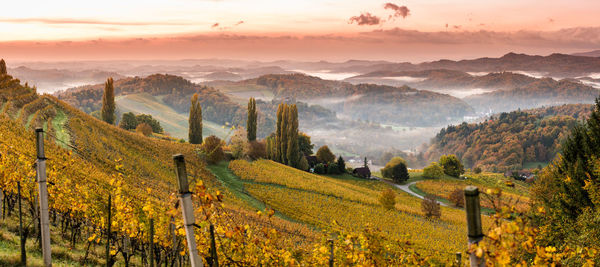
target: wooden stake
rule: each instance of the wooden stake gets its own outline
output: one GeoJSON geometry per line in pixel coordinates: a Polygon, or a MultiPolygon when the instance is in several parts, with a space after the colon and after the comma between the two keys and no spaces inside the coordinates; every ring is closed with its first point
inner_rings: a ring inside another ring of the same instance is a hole
{"type": "Polygon", "coordinates": [[[109,267],[111,266],[110,253],[110,249],[111,229],[111,196],[109,193],[108,198],[108,210],[107,208],[108,214],[108,223],[106,233],[107,238],[106,245],[106,255],[105,253],[106,259],[106,263],[107,267],[109,267]]]}
{"type": "Polygon", "coordinates": [[[210,226],[211,244],[211,248],[210,252],[211,256],[211,267],[218,267],[219,265],[218,261],[218,257],[216,249],[216,244],[214,232],[214,226],[211,222],[210,226]]]}
{"type": "Polygon", "coordinates": [[[20,246],[21,262],[23,266],[27,266],[26,250],[25,246],[26,242],[26,238],[24,234],[22,215],[21,194],[21,189],[20,182],[17,182],[18,195],[18,203],[19,223],[20,244],[20,246]]]}
{"type": "Polygon", "coordinates": [[[43,128],[36,128],[37,154],[37,178],[39,194],[39,204],[41,236],[42,250],[44,266],[52,266],[51,257],[50,235],[49,222],[48,199],[48,195],[46,173],[46,159],[44,151],[44,133],[43,128]]]}
{"type": "Polygon", "coordinates": [[[173,156],[174,162],[176,166],[177,182],[178,181],[180,205],[182,207],[182,211],[184,223],[184,227],[186,234],[186,238],[188,246],[190,262],[192,267],[203,267],[203,262],[199,256],[196,244],[194,229],[195,220],[193,206],[191,198],[191,192],[189,192],[189,186],[188,182],[184,156],[180,154],[173,156]]]}
{"type": "Polygon", "coordinates": [[[149,250],[150,256],[149,261],[150,259],[150,267],[154,267],[154,244],[153,240],[154,236],[154,221],[152,218],[149,220],[150,228],[149,239],[150,245],[149,250]]]}
{"type": "Polygon", "coordinates": [[[456,252],[455,257],[456,255],[455,264],[456,262],[456,266],[461,266],[462,260],[462,253],[460,252],[456,252]]]}
{"type": "MultiPolygon", "coordinates": [[[[482,231],[480,202],[479,195],[479,191],[477,187],[472,186],[468,186],[464,189],[465,199],[465,203],[467,220],[468,232],[468,243],[469,247],[474,244],[478,244],[482,240],[484,236],[482,231]]],[[[485,260],[483,256],[481,258],[477,257],[475,251],[471,252],[469,257],[470,261],[470,266],[474,267],[485,266],[485,260]]]]}
{"type": "Polygon", "coordinates": [[[334,243],[333,239],[329,239],[328,242],[330,246],[330,254],[329,263],[329,267],[333,267],[334,265],[334,243]]]}

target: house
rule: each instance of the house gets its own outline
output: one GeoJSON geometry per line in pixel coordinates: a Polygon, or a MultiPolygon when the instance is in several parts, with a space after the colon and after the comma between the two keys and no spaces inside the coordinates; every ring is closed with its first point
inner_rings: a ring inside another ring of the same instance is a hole
{"type": "Polygon", "coordinates": [[[371,177],[371,173],[369,168],[367,167],[362,167],[358,168],[355,168],[353,171],[353,175],[367,179],[370,179],[371,177]]]}
{"type": "Polygon", "coordinates": [[[526,170],[514,171],[506,171],[504,175],[506,177],[511,177],[515,179],[516,180],[524,181],[533,179],[534,178],[534,174],[530,171],[526,170]]]}

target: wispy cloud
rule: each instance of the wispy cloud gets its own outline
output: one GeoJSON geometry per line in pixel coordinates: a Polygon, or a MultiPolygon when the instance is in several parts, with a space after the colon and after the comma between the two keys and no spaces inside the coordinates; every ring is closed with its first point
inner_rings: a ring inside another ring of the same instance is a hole
{"type": "Polygon", "coordinates": [[[359,16],[354,16],[350,18],[349,22],[350,24],[355,23],[359,25],[377,25],[381,23],[381,18],[378,17],[369,13],[370,12],[365,12],[367,13],[363,13],[359,16]]]}
{"type": "Polygon", "coordinates": [[[161,25],[169,25],[173,26],[184,25],[190,25],[193,23],[179,22],[161,22],[155,21],[151,22],[121,21],[90,20],[86,19],[55,18],[0,18],[0,23],[27,23],[50,24],[68,24],[91,25],[106,25],[129,26],[138,26],[161,25]]]}

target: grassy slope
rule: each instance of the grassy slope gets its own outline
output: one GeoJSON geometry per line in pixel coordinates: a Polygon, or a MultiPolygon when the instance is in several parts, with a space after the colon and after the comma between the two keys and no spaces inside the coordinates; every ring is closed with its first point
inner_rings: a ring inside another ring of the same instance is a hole
{"type": "MultiPolygon", "coordinates": [[[[428,220],[421,216],[420,205],[420,200],[392,187],[382,181],[360,179],[347,175],[322,176],[309,174],[293,178],[300,172],[284,166],[280,166],[281,173],[273,173],[273,179],[242,177],[243,181],[248,182],[246,189],[253,197],[263,201],[276,210],[294,219],[319,228],[330,226],[331,220],[335,220],[345,228],[360,228],[362,223],[371,222],[392,236],[399,238],[407,238],[414,242],[418,250],[427,254],[431,254],[434,247],[441,248],[449,251],[443,251],[436,256],[441,260],[446,260],[451,255],[443,253],[463,250],[463,241],[460,237],[466,228],[464,221],[464,213],[459,210],[442,207],[442,220],[436,221],[428,220]],[[387,188],[393,189],[397,194],[396,212],[390,212],[383,210],[377,201],[380,191],[387,188]],[[324,181],[327,188],[316,189],[315,185],[324,181]],[[274,178],[290,175],[290,180],[274,178]],[[397,227],[401,223],[404,227],[397,227]],[[433,246],[429,244],[438,244],[433,246]]],[[[259,161],[252,164],[254,168],[269,168],[279,164],[268,161],[259,161]]]]}
{"type": "MultiPolygon", "coordinates": [[[[144,93],[142,94],[134,94],[119,96],[116,99],[118,109],[124,112],[133,112],[137,114],[141,113],[145,114],[149,114],[159,121],[164,130],[169,133],[174,137],[187,139],[188,133],[188,115],[179,113],[170,107],[164,104],[160,99],[149,94],[144,93]]],[[[228,135],[228,131],[222,128],[222,126],[212,122],[205,120],[203,122],[203,133],[205,136],[214,135],[223,138],[228,135]]]]}

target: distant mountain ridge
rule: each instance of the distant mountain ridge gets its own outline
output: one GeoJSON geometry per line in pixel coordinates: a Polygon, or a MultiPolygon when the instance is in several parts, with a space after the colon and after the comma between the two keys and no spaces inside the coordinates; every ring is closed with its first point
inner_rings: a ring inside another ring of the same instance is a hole
{"type": "Polygon", "coordinates": [[[566,77],[573,77],[586,76],[591,73],[600,73],[600,58],[585,56],[579,56],[556,53],[546,56],[519,54],[512,52],[498,58],[491,58],[487,57],[474,59],[453,61],[444,59],[440,60],[415,64],[406,62],[400,63],[388,63],[367,65],[359,68],[349,69],[346,67],[335,68],[336,72],[353,72],[367,73],[375,71],[414,71],[438,69],[456,70],[466,72],[492,72],[515,71],[529,71],[542,72],[545,76],[565,78],[566,77]]]}
{"type": "Polygon", "coordinates": [[[574,53],[570,55],[577,56],[596,57],[600,57],[600,48],[599,50],[595,50],[587,52],[575,53],[574,53]]]}

